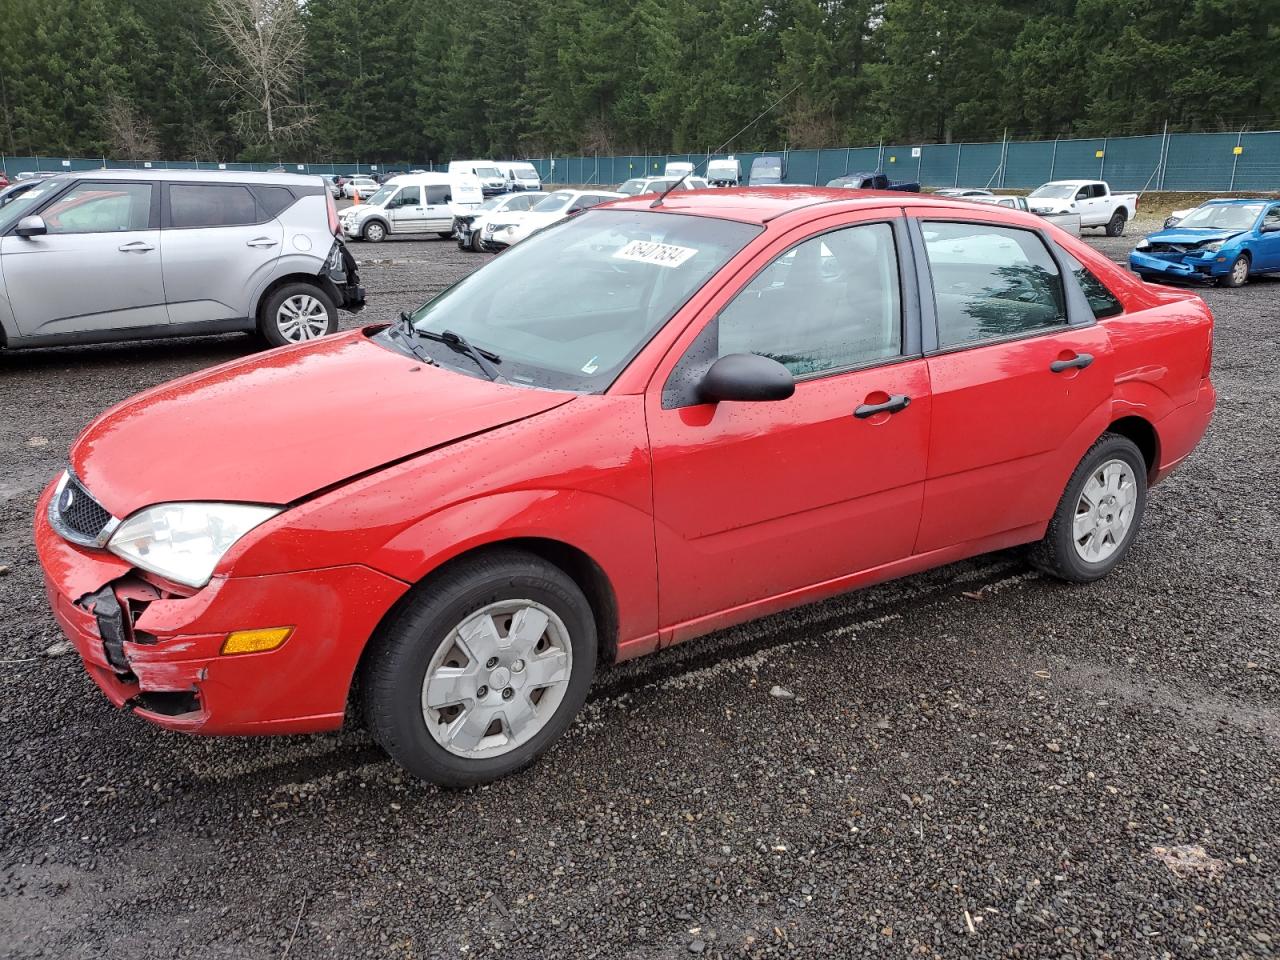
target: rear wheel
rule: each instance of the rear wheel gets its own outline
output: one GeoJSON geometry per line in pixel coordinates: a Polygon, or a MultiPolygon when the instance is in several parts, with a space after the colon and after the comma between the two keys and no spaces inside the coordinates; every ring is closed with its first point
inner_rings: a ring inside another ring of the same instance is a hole
{"type": "Polygon", "coordinates": [[[1105,232],[1108,237],[1119,237],[1124,235],[1127,220],[1123,210],[1117,210],[1105,227],[1105,232]]]}
{"type": "Polygon", "coordinates": [[[313,285],[301,282],[284,285],[268,297],[260,310],[259,331],[270,345],[277,346],[305,342],[336,331],[338,327],[337,309],[327,293],[313,285]]]}
{"type": "Polygon", "coordinates": [[[595,667],[597,642],[591,607],[580,589],[562,570],[522,551],[500,550],[465,560],[417,588],[374,640],[361,673],[365,718],[374,737],[398,764],[418,777],[442,786],[463,787],[491,781],[521,769],[539,756],[562,734],[585,701],[595,667]]]}
{"type": "Polygon", "coordinates": [[[1248,279],[1250,267],[1248,255],[1241,253],[1233,262],[1228,272],[1220,281],[1222,286],[1237,288],[1245,285],[1248,279]]]}
{"type": "Polygon", "coordinates": [[[1079,583],[1090,582],[1108,574],[1126,555],[1141,524],[1146,502],[1146,464],[1141,452],[1131,440],[1118,434],[1108,433],[1102,436],[1086,454],[1072,475],[1043,539],[1032,548],[1030,558],[1035,565],[1060,579],[1079,583]]]}

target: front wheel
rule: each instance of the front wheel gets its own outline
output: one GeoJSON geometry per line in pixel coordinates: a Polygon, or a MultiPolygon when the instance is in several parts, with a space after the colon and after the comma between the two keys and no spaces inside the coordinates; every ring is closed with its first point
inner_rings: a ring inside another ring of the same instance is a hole
{"type": "Polygon", "coordinates": [[[383,241],[386,236],[386,229],[382,223],[376,220],[368,222],[362,232],[363,238],[369,242],[376,243],[383,241]]]}
{"type": "Polygon", "coordinates": [[[265,301],[260,311],[259,332],[271,346],[281,346],[308,341],[338,330],[337,309],[330,297],[318,287],[305,283],[292,283],[279,288],[265,301]]]}
{"type": "Polygon", "coordinates": [[[1105,232],[1108,237],[1119,237],[1124,235],[1127,220],[1123,211],[1116,211],[1105,227],[1105,232]]]}
{"type": "Polygon", "coordinates": [[[1092,582],[1108,574],[1126,555],[1140,526],[1145,510],[1147,491],[1145,458],[1135,444],[1120,434],[1106,433],[1088,451],[1072,475],[1043,539],[1032,548],[1030,559],[1039,568],[1061,579],[1078,583],[1092,582]]]}
{"type": "Polygon", "coordinates": [[[1243,286],[1248,280],[1250,265],[1248,255],[1240,254],[1233,262],[1228,272],[1220,281],[1221,285],[1228,287],[1237,288],[1243,286]]]}
{"type": "Polygon", "coordinates": [[[447,240],[453,238],[453,233],[448,231],[443,232],[438,232],[437,237],[441,239],[447,240]]]}
{"type": "Polygon", "coordinates": [[[542,754],[562,734],[585,701],[595,668],[597,641],[591,606],[574,581],[558,568],[522,551],[503,549],[464,560],[419,586],[373,640],[361,672],[365,719],[372,734],[393,759],[413,775],[444,787],[464,787],[492,781],[521,769],[542,754]]]}

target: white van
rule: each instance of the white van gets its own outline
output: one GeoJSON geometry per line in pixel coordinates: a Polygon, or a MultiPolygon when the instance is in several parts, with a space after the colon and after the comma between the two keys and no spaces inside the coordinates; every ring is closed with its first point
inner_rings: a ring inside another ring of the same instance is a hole
{"type": "Polygon", "coordinates": [[[397,176],[389,180],[365,202],[345,209],[340,217],[343,234],[348,238],[379,242],[391,235],[435,233],[445,239],[452,237],[453,220],[456,215],[478,209],[484,199],[479,180],[467,173],[423,173],[397,176]]]}
{"type": "Polygon", "coordinates": [[[664,176],[669,178],[672,177],[679,178],[688,175],[692,175],[694,168],[694,164],[690,162],[667,162],[664,171],[664,176]]]}
{"type": "Polygon", "coordinates": [[[725,159],[713,159],[708,162],[705,177],[712,186],[719,187],[739,186],[741,179],[741,169],[739,161],[733,157],[725,159]]]}
{"type": "Polygon", "coordinates": [[[508,192],[507,178],[496,162],[488,160],[464,160],[460,161],[451,161],[448,166],[448,174],[469,174],[477,178],[485,196],[490,196],[508,192]]]}
{"type": "Polygon", "coordinates": [[[539,174],[532,164],[526,161],[497,162],[496,166],[506,176],[507,190],[512,192],[525,191],[541,191],[542,185],[539,174]]]}

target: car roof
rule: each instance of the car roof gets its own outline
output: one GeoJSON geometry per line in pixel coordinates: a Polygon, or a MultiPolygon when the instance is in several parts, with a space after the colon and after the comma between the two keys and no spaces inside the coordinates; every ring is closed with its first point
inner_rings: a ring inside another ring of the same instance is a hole
{"type": "Polygon", "coordinates": [[[295,174],[232,170],[198,170],[145,168],[141,169],[98,169],[70,171],[57,175],[61,178],[75,179],[135,181],[139,180],[224,183],[228,181],[269,185],[302,186],[314,187],[320,175],[295,174]]]}
{"type": "MultiPolygon", "coordinates": [[[[968,198],[955,198],[929,194],[913,194],[896,191],[859,190],[782,184],[770,187],[753,187],[672,192],[656,209],[662,212],[702,216],[762,225],[794,211],[821,206],[824,214],[849,210],[883,208],[887,205],[901,208],[938,207],[990,211],[991,204],[980,204],[968,198]]],[[[607,209],[652,209],[653,195],[631,197],[608,204],[607,209]]],[[[1033,216],[1004,208],[1012,219],[1033,216]]]]}
{"type": "Polygon", "coordinates": [[[1218,198],[1205,201],[1200,205],[1239,205],[1263,203],[1277,202],[1277,198],[1268,198],[1258,197],[1256,198],[1218,198]]]}

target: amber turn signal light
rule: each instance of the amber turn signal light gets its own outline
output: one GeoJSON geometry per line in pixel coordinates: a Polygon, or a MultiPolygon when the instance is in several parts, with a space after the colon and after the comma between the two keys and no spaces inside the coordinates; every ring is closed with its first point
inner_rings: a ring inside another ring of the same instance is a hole
{"type": "Polygon", "coordinates": [[[223,644],[221,650],[222,655],[264,652],[276,649],[284,643],[292,633],[294,627],[278,627],[236,631],[229,634],[223,644]]]}

